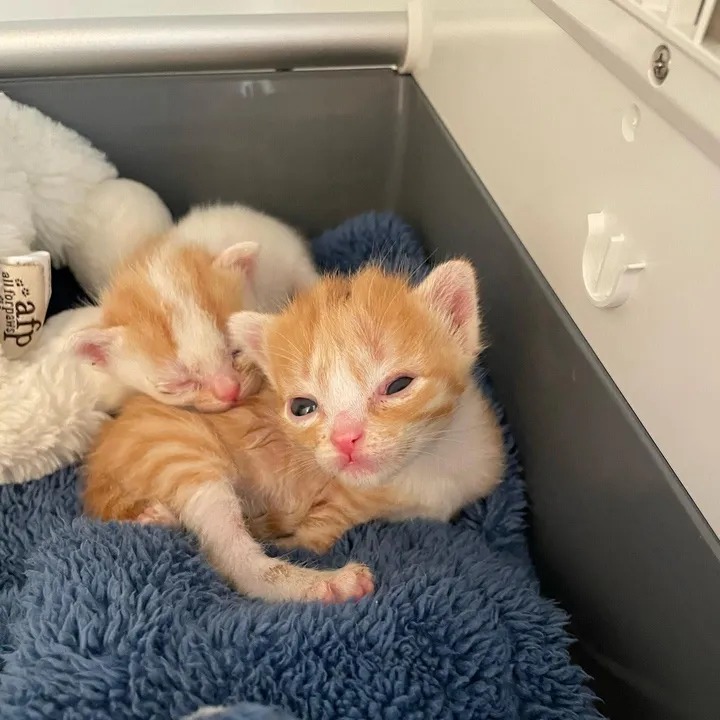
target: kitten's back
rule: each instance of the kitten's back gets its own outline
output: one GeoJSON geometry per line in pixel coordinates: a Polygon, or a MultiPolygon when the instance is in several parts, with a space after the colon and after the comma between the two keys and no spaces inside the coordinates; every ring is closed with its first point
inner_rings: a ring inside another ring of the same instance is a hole
{"type": "Polygon", "coordinates": [[[287,439],[278,416],[277,399],[272,391],[264,389],[241,405],[223,413],[203,414],[159,403],[146,396],[136,395],[127,401],[118,417],[105,425],[86,462],[87,482],[84,497],[86,512],[103,519],[135,519],[142,509],[154,503],[170,503],[173,495],[191,493],[194,487],[209,477],[235,479],[235,491],[259,505],[272,501],[275,507],[297,507],[303,494],[310,496],[328,479],[319,470],[313,475],[311,457],[287,439]]]}

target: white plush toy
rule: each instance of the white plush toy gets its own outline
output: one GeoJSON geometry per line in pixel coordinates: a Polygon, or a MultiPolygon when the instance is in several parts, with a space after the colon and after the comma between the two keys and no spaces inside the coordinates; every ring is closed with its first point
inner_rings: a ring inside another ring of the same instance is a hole
{"type": "Polygon", "coordinates": [[[117,169],[84,138],[35,110],[0,95],[0,286],[4,287],[0,299],[0,431],[0,483],[21,482],[40,477],[80,458],[103,420],[120,402],[124,391],[106,376],[80,360],[68,347],[69,336],[96,321],[99,311],[92,306],[68,311],[49,319],[43,329],[28,339],[17,328],[25,312],[30,330],[42,326],[50,288],[48,253],[57,267],[68,264],[81,285],[92,298],[98,294],[118,260],[144,239],[167,230],[172,224],[171,214],[155,192],[140,183],[117,177],[117,169]]]}
{"type": "Polygon", "coordinates": [[[117,408],[124,397],[124,388],[88,364],[78,360],[75,354],[67,349],[68,338],[74,332],[87,326],[98,319],[99,309],[94,306],[65,311],[49,319],[37,343],[22,358],[11,361],[0,355],[0,484],[22,482],[43,476],[77,460],[86,449],[109,412],[117,408]]]}

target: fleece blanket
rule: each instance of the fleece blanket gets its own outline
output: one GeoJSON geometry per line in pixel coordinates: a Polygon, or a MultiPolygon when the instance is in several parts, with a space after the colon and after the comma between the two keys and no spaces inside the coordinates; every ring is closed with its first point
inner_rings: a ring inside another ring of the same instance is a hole
{"type": "MultiPolygon", "coordinates": [[[[541,597],[524,538],[525,499],[520,468],[510,432],[504,424],[508,471],[502,485],[490,498],[467,508],[455,522],[372,523],[350,531],[326,557],[297,552],[295,560],[335,567],[351,558],[367,563],[376,573],[377,592],[359,602],[327,607],[316,604],[269,604],[241,597],[227,587],[198,553],[192,538],[176,530],[94,522],[80,516],[74,467],[24,485],[0,486],[0,716],[3,720],[53,718],[104,720],[209,717],[228,720],[410,718],[574,720],[599,718],[583,672],[569,661],[565,614],[551,601],[541,597]]],[[[424,258],[420,242],[411,229],[395,216],[371,214],[356,218],[314,239],[314,251],[321,269],[348,271],[371,259],[424,274],[424,258]]],[[[478,370],[478,380],[489,393],[489,382],[478,370]]]]}

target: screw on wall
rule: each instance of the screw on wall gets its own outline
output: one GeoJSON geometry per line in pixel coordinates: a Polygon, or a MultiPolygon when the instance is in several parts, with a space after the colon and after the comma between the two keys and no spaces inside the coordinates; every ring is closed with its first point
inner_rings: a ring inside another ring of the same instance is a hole
{"type": "Polygon", "coordinates": [[[660,85],[665,81],[669,73],[669,69],[671,58],[671,53],[669,48],[664,44],[658,46],[653,53],[651,65],[651,76],[655,84],[660,85]]]}

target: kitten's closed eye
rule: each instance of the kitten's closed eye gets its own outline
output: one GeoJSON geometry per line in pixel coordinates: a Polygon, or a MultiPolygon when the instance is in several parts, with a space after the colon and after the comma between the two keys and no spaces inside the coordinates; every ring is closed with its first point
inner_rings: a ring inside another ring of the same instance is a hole
{"type": "Polygon", "coordinates": [[[156,386],[158,392],[164,395],[174,395],[195,390],[197,389],[198,385],[194,380],[188,380],[184,381],[179,381],[166,383],[162,383],[156,386]]]}
{"type": "Polygon", "coordinates": [[[414,378],[409,376],[400,376],[391,381],[386,387],[384,391],[384,395],[391,395],[396,394],[405,389],[413,382],[414,378]]]}

